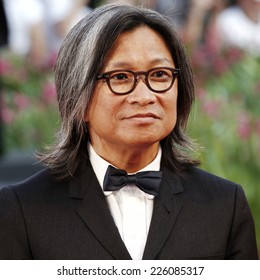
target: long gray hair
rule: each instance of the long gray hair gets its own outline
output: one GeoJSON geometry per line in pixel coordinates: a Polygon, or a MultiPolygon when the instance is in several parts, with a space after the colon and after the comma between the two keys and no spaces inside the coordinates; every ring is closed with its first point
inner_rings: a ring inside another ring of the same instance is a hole
{"type": "Polygon", "coordinates": [[[89,139],[85,126],[84,117],[95,88],[96,78],[102,69],[107,54],[120,34],[142,25],[148,26],[159,33],[163,37],[171,52],[176,67],[181,69],[181,74],[178,79],[177,123],[171,134],[161,141],[162,151],[162,162],[174,171],[180,173],[189,166],[195,165],[199,162],[193,159],[190,152],[194,147],[185,132],[186,127],[192,104],[194,100],[194,88],[192,71],[184,48],[171,20],[156,12],[145,8],[125,5],[110,4],[102,6],[94,10],[83,19],[69,32],[60,49],[55,66],[55,78],[61,122],[61,126],[57,143],[44,154],[39,155],[40,160],[48,166],[59,179],[65,179],[71,176],[84,165],[88,157],[87,146],[89,139]]]}

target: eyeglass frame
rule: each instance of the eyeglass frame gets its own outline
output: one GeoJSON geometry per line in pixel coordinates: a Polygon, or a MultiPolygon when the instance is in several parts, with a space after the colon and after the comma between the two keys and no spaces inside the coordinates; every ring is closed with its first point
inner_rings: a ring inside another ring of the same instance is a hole
{"type": "Polygon", "coordinates": [[[154,67],[156,68],[152,68],[147,71],[136,71],[121,69],[117,69],[99,74],[97,77],[97,80],[105,80],[109,88],[114,94],[119,95],[124,95],[129,94],[134,91],[137,85],[138,79],[138,77],[142,75],[145,76],[144,82],[147,87],[152,91],[156,93],[162,93],[167,91],[172,88],[173,85],[176,79],[179,75],[181,71],[181,70],[177,68],[167,67],[154,67]],[[134,82],[132,88],[126,92],[122,93],[115,92],[112,88],[110,82],[110,78],[113,73],[120,72],[120,71],[124,72],[128,72],[132,74],[134,78],[134,82]],[[172,73],[172,80],[170,84],[166,89],[162,90],[155,90],[150,86],[148,78],[149,74],[158,69],[162,69],[170,70],[172,73]]]}

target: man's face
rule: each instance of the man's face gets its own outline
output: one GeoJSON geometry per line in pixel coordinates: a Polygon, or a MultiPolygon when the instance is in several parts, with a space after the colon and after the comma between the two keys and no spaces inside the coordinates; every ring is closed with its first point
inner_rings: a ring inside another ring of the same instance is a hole
{"type": "MultiPolygon", "coordinates": [[[[96,150],[105,149],[109,147],[129,149],[135,149],[149,147],[153,146],[158,147],[160,141],[168,135],[173,129],[176,123],[177,107],[177,78],[171,89],[162,93],[156,93],[150,90],[143,81],[143,76],[138,79],[137,85],[133,92],[125,95],[115,95],[109,88],[105,80],[98,80],[91,103],[88,108],[85,118],[88,126],[91,142],[96,150]]],[[[102,72],[106,72],[118,69],[137,71],[147,71],[152,68],[159,67],[175,67],[170,51],[160,35],[148,27],[143,26],[121,34],[115,43],[113,48],[109,53],[102,72]]]]}

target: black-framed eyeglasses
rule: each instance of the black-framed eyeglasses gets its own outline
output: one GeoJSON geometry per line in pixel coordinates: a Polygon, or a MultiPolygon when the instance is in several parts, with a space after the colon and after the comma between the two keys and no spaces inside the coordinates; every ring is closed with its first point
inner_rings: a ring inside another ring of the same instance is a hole
{"type": "Polygon", "coordinates": [[[131,93],[135,89],[137,85],[138,77],[142,75],[145,77],[143,81],[150,90],[156,93],[162,93],[168,91],[173,85],[176,78],[180,73],[181,69],[166,67],[157,67],[151,69],[147,71],[139,71],[135,72],[130,70],[126,70],[120,69],[107,72],[98,75],[97,78],[98,80],[103,79],[105,80],[110,90],[115,94],[122,95],[131,93]]]}

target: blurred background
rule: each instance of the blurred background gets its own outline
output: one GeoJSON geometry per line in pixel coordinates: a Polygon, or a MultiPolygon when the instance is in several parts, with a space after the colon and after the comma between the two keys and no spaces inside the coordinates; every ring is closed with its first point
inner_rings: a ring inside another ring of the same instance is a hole
{"type": "Polygon", "coordinates": [[[59,119],[52,68],[60,45],[64,37],[73,25],[93,9],[106,3],[121,2],[149,7],[171,18],[179,31],[185,45],[194,70],[197,100],[188,127],[189,133],[203,148],[200,158],[204,169],[238,183],[243,186],[255,219],[258,247],[260,251],[260,80],[260,0],[163,0],[124,1],[56,0],[0,0],[0,187],[22,180],[44,168],[35,160],[34,153],[51,144],[59,127],[59,119]]]}

